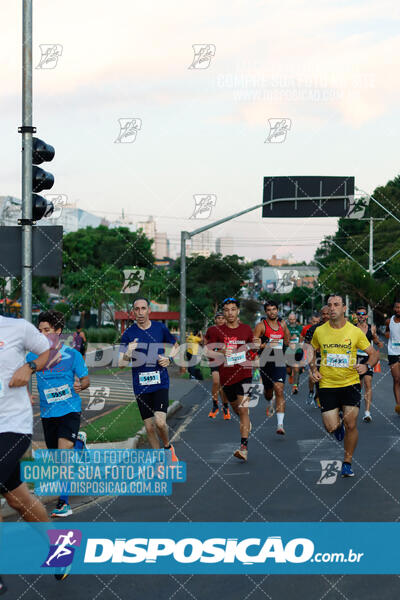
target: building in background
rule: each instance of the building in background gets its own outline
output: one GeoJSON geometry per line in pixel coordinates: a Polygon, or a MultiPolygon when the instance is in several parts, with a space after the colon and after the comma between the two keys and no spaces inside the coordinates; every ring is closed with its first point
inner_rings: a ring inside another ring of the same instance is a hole
{"type": "Polygon", "coordinates": [[[188,256],[200,256],[209,257],[211,253],[215,251],[213,239],[212,235],[210,231],[206,231],[192,237],[189,251],[188,256]]]}
{"type": "Polygon", "coordinates": [[[156,223],[153,217],[149,215],[147,221],[142,221],[137,223],[137,229],[142,229],[144,234],[149,238],[153,240],[152,247],[152,251],[158,260],[170,257],[170,247],[168,238],[166,233],[157,231],[156,223]]]}
{"type": "Polygon", "coordinates": [[[290,254],[286,256],[279,258],[274,253],[270,259],[268,259],[268,262],[271,267],[278,267],[292,264],[295,262],[294,257],[290,254]]]}
{"type": "Polygon", "coordinates": [[[319,276],[319,269],[315,266],[292,266],[284,265],[278,268],[270,267],[256,267],[251,270],[251,279],[258,291],[265,291],[273,293],[290,293],[294,287],[303,287],[314,288],[319,276]]]}
{"type": "MultiPolygon", "coordinates": [[[[61,225],[66,233],[74,232],[78,230],[89,226],[94,227],[101,225],[109,226],[109,222],[103,218],[78,208],[75,203],[62,205],[55,205],[55,210],[52,217],[48,218],[44,218],[40,220],[40,226],[61,225]]],[[[21,204],[21,199],[10,196],[0,196],[0,225],[12,226],[18,225],[18,219],[22,217],[21,204]]]]}
{"type": "Polygon", "coordinates": [[[227,236],[223,237],[220,237],[216,239],[216,252],[222,254],[222,256],[226,256],[234,254],[234,241],[233,237],[227,236]]]}

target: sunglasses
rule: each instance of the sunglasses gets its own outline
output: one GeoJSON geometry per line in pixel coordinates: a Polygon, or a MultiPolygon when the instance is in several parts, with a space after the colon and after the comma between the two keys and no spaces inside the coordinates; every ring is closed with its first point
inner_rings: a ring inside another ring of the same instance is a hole
{"type": "Polygon", "coordinates": [[[237,303],[237,299],[236,299],[232,297],[227,297],[229,298],[225,298],[222,302],[222,305],[227,304],[225,303],[232,302],[237,303]]]}
{"type": "Polygon", "coordinates": [[[357,316],[363,316],[367,314],[366,312],[357,312],[357,314],[356,312],[357,316]]]}

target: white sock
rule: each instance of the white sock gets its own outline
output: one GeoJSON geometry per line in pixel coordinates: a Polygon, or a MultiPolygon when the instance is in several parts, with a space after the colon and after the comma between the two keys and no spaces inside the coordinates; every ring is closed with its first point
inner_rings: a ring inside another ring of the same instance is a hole
{"type": "Polygon", "coordinates": [[[283,412],[279,413],[275,413],[277,414],[277,425],[279,426],[283,426],[283,424],[285,413],[281,413],[283,412]]]}
{"type": "Polygon", "coordinates": [[[370,411],[365,410],[365,416],[370,416],[370,411]]]}

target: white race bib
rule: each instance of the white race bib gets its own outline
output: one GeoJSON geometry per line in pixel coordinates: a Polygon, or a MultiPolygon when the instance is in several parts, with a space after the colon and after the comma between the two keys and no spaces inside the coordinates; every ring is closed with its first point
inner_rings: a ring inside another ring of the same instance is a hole
{"type": "Polygon", "coordinates": [[[139,373],[139,384],[142,385],[153,385],[161,383],[160,377],[160,373],[159,371],[156,371],[152,372],[145,372],[139,373]]]}
{"type": "Polygon", "coordinates": [[[338,354],[328,353],[327,356],[326,362],[326,366],[340,368],[349,368],[349,362],[350,356],[346,354],[338,354]]]}
{"type": "Polygon", "coordinates": [[[246,352],[244,351],[242,352],[238,352],[226,357],[226,364],[230,366],[242,363],[246,361],[246,352]]]}
{"type": "Polygon", "coordinates": [[[276,339],[271,338],[270,340],[270,344],[272,349],[283,349],[283,340],[282,338],[276,339]]]}
{"type": "Polygon", "coordinates": [[[4,385],[2,380],[0,378],[0,398],[3,397],[5,392],[4,391],[4,385]]]}
{"type": "Polygon", "coordinates": [[[72,398],[71,387],[67,384],[61,386],[57,387],[50,388],[43,391],[45,395],[47,403],[53,403],[66,400],[72,398]]]}

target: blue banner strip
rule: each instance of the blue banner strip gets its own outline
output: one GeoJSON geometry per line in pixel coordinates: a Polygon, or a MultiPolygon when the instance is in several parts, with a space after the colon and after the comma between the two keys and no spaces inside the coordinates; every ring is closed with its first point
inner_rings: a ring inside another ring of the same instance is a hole
{"type": "Polygon", "coordinates": [[[200,522],[196,523],[72,522],[63,522],[61,527],[53,523],[28,524],[24,523],[2,523],[0,542],[0,574],[53,574],[67,568],[77,574],[320,574],[400,574],[400,552],[399,547],[400,523],[259,523],[224,523],[200,522]]]}

